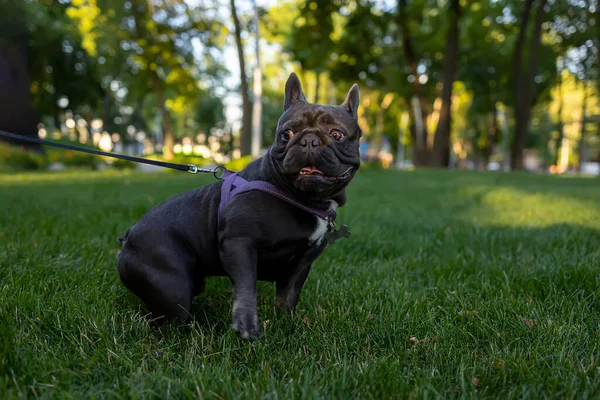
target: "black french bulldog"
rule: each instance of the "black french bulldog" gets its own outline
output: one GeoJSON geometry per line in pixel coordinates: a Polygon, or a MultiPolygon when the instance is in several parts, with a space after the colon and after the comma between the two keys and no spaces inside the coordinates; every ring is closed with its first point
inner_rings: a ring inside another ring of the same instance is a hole
{"type": "MultiPolygon", "coordinates": [[[[217,182],[176,196],[150,210],[121,238],[122,248],[116,268],[124,285],[147,305],[153,318],[164,317],[184,322],[188,318],[192,298],[204,290],[206,276],[228,276],[233,284],[232,328],[244,339],[256,339],[260,333],[257,311],[257,279],[276,283],[276,306],[278,310],[293,309],[298,302],[301,290],[312,264],[327,246],[324,237],[328,229],[328,222],[263,191],[252,190],[236,195],[218,215],[223,182],[217,182]]],[[[346,204],[345,189],[360,167],[359,140],[362,133],[357,122],[359,95],[357,84],[353,85],[341,106],[318,105],[307,103],[298,76],[292,72],[285,85],[284,113],[278,122],[276,139],[266,156],[251,163],[238,174],[247,181],[265,181],[293,196],[295,201],[312,208],[330,210],[346,204]]]]}

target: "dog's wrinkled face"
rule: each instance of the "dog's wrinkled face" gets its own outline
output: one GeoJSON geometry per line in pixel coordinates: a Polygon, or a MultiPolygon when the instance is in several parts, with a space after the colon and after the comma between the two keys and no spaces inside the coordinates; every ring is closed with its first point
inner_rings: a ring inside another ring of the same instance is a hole
{"type": "Polygon", "coordinates": [[[311,104],[306,101],[300,82],[296,74],[292,73],[286,83],[284,108],[285,112],[278,122],[275,143],[271,150],[271,155],[286,180],[293,188],[313,197],[324,199],[331,197],[345,188],[360,166],[359,143],[361,132],[357,122],[357,112],[359,100],[358,85],[353,85],[341,106],[335,106],[311,104]]]}

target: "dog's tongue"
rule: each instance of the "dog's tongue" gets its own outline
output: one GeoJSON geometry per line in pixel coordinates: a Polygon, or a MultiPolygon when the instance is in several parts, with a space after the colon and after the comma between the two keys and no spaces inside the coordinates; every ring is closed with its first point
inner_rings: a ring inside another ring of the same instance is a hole
{"type": "Polygon", "coordinates": [[[308,166],[310,167],[305,167],[301,169],[300,174],[316,174],[323,175],[323,173],[319,170],[312,166],[308,166]]]}

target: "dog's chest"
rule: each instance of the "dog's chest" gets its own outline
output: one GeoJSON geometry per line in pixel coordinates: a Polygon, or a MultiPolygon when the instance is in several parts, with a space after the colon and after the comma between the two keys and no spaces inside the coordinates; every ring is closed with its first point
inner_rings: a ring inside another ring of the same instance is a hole
{"type": "MultiPolygon", "coordinates": [[[[308,242],[309,242],[309,246],[315,245],[320,246],[323,241],[328,229],[328,222],[323,219],[318,217],[314,217],[316,220],[316,225],[313,232],[310,234],[308,242]]],[[[329,211],[336,211],[338,204],[334,201],[330,199],[330,204],[329,211]]]]}

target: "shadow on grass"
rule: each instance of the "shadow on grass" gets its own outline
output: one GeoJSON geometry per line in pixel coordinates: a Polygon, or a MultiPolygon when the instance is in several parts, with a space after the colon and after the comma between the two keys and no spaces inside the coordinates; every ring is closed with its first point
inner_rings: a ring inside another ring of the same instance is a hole
{"type": "MultiPolygon", "coordinates": [[[[403,299],[417,301],[431,298],[433,303],[452,292],[458,292],[475,302],[497,301],[504,296],[546,302],[569,297],[578,298],[585,297],[589,312],[596,313],[600,310],[597,267],[600,263],[600,230],[569,224],[553,224],[545,227],[477,226],[457,221],[451,228],[431,229],[401,240],[387,239],[368,234],[355,235],[345,243],[329,248],[316,263],[304,289],[295,320],[323,308],[333,310],[340,307],[356,308],[374,301],[394,304],[403,299]]],[[[207,278],[207,291],[194,299],[191,311],[194,323],[202,328],[222,336],[230,330],[231,285],[227,278],[207,278]]],[[[273,288],[271,283],[261,282],[259,286],[259,313],[262,321],[274,319],[285,325],[285,317],[279,318],[273,312],[273,288]]],[[[122,288],[117,297],[115,307],[117,313],[139,308],[142,314],[147,311],[137,298],[122,288]]],[[[385,315],[372,317],[384,324],[385,315]]],[[[182,325],[178,330],[185,332],[190,328],[182,325]]]]}

